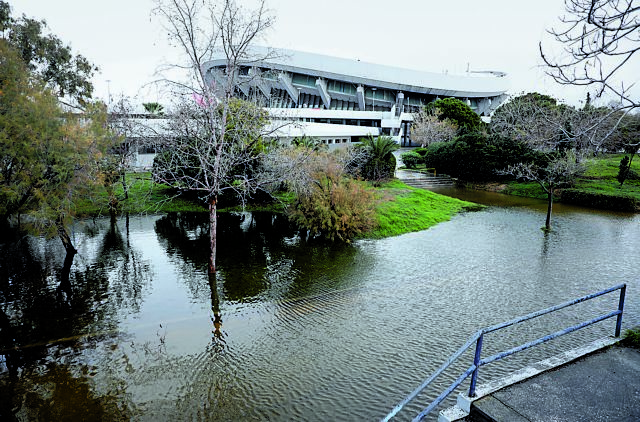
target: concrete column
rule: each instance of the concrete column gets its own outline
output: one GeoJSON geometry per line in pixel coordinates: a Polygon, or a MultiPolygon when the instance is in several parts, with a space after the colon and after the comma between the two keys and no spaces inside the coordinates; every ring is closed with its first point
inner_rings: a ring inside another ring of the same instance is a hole
{"type": "Polygon", "coordinates": [[[356,95],[359,108],[361,111],[365,111],[365,91],[363,86],[359,85],[357,88],[357,92],[356,95]]]}
{"type": "Polygon", "coordinates": [[[253,67],[250,72],[251,76],[251,83],[253,87],[257,87],[268,100],[271,96],[271,87],[266,84],[261,75],[261,71],[257,68],[253,67]]]}
{"type": "Polygon", "coordinates": [[[396,96],[396,117],[400,116],[400,115],[402,112],[403,108],[404,96],[403,92],[398,92],[396,96]]]}
{"type": "Polygon", "coordinates": [[[316,87],[323,102],[326,109],[330,109],[331,100],[331,96],[329,95],[325,79],[319,78],[317,79],[316,80],[316,87]]]}
{"type": "Polygon", "coordinates": [[[486,97],[481,100],[478,101],[478,106],[477,113],[480,115],[484,114],[488,115],[490,110],[491,104],[491,99],[487,97],[486,97]]]}
{"type": "Polygon", "coordinates": [[[288,73],[282,72],[278,74],[278,79],[281,85],[291,98],[296,105],[298,104],[299,94],[298,89],[294,87],[291,76],[288,73]]]}

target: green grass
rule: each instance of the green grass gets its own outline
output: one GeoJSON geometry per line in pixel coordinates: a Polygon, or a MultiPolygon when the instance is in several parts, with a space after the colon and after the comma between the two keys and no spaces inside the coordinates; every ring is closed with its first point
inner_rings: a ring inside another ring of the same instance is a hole
{"type": "Polygon", "coordinates": [[[410,187],[399,181],[391,181],[376,190],[377,200],[376,213],[378,217],[379,227],[368,233],[365,237],[370,238],[380,238],[400,235],[406,233],[424,230],[441,222],[447,221],[458,212],[465,210],[475,210],[483,208],[483,206],[437,194],[429,191],[410,187]]]}
{"type": "MultiPolygon", "coordinates": [[[[586,178],[609,179],[617,182],[616,177],[618,173],[620,162],[626,154],[611,154],[590,160],[587,171],[584,176],[586,178]]],[[[632,162],[632,170],[640,173],[640,157],[635,156],[632,162]]]]}
{"type": "Polygon", "coordinates": [[[511,181],[507,183],[507,187],[502,193],[518,196],[528,197],[542,199],[547,199],[546,193],[545,193],[537,182],[521,182],[511,181]]]}
{"type": "MultiPolygon", "coordinates": [[[[377,188],[369,186],[375,192],[378,227],[364,236],[366,238],[383,238],[426,229],[447,220],[460,211],[481,209],[483,206],[436,194],[432,192],[411,187],[396,180],[377,188]]],[[[153,183],[150,173],[131,173],[126,176],[129,189],[129,199],[120,199],[120,214],[128,213],[135,214],[177,212],[207,212],[206,208],[200,201],[190,200],[176,196],[175,192],[167,186],[153,183]]],[[[76,202],[76,215],[81,216],[101,216],[108,215],[108,196],[105,188],[100,188],[91,201],[81,199],[76,202]]],[[[273,203],[247,204],[246,210],[258,211],[285,212],[287,206],[295,200],[292,193],[279,193],[273,203]]],[[[219,209],[220,212],[241,210],[240,206],[219,209]]],[[[119,198],[123,197],[122,187],[118,185],[116,191],[119,198]]]]}
{"type": "MultiPolygon", "coordinates": [[[[115,186],[116,195],[120,199],[119,208],[119,214],[127,213],[134,214],[198,211],[207,211],[202,203],[180,197],[169,186],[153,183],[150,173],[128,173],[126,177],[126,182],[129,189],[129,198],[124,200],[124,193],[121,183],[115,186]]],[[[78,216],[97,216],[108,215],[108,195],[105,187],[99,187],[96,192],[92,192],[92,199],[78,199],[75,204],[75,211],[78,216]]]]}
{"type": "Polygon", "coordinates": [[[629,347],[640,348],[640,327],[637,327],[630,329],[625,332],[623,340],[623,344],[629,347]]]}
{"type": "MultiPolygon", "coordinates": [[[[587,172],[576,183],[575,188],[589,192],[602,193],[614,196],[630,196],[640,202],[640,180],[626,180],[622,186],[616,179],[619,169],[620,162],[625,154],[614,154],[592,160],[589,162],[587,172]]],[[[640,157],[636,156],[632,162],[631,169],[640,175],[640,157]]]]}
{"type": "MultiPolygon", "coordinates": [[[[621,187],[616,178],[618,172],[620,162],[625,154],[613,154],[592,159],[587,162],[587,169],[584,175],[577,179],[573,188],[581,191],[598,195],[606,195],[614,197],[629,197],[633,198],[640,203],[640,180],[627,180],[621,187]]],[[[546,195],[537,183],[533,182],[512,182],[507,183],[507,189],[502,192],[508,194],[542,199],[546,199],[546,195]]],[[[636,156],[632,162],[632,170],[640,174],[640,157],[636,156]]]]}

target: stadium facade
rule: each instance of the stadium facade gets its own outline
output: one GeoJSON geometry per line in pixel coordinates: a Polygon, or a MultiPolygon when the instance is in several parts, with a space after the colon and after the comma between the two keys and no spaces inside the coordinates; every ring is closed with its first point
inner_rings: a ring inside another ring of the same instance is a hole
{"type": "MultiPolygon", "coordinates": [[[[237,90],[239,95],[250,98],[256,98],[268,109],[272,119],[293,121],[297,124],[285,125],[276,132],[276,136],[285,140],[304,135],[316,138],[327,144],[338,144],[349,143],[369,134],[393,136],[401,145],[409,145],[412,115],[423,106],[440,98],[455,97],[465,102],[480,116],[489,116],[505,99],[509,83],[506,73],[494,71],[468,72],[463,75],[455,75],[444,73],[432,73],[291,50],[270,50],[259,48],[252,52],[255,57],[269,57],[239,65],[237,72],[237,90]]],[[[226,59],[215,59],[204,64],[205,74],[210,81],[223,85],[226,59]]]]}

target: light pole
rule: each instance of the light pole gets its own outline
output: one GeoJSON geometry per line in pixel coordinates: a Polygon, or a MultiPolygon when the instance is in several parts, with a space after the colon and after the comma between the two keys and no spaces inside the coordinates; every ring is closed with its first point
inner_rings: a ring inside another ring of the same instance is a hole
{"type": "Polygon", "coordinates": [[[110,85],[111,80],[106,80],[107,86],[107,104],[110,105],[111,103],[110,85]]]}

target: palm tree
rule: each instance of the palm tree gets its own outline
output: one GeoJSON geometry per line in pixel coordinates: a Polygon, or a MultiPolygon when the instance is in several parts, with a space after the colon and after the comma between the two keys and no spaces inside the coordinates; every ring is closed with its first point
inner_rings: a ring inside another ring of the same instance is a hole
{"type": "Polygon", "coordinates": [[[327,145],[322,143],[316,138],[303,135],[304,136],[293,139],[291,143],[296,147],[304,147],[309,149],[313,151],[317,151],[329,149],[327,145]]]}
{"type": "Polygon", "coordinates": [[[164,109],[162,105],[156,102],[151,102],[147,103],[143,103],[143,106],[146,112],[156,115],[163,115],[164,113],[164,109]]]}
{"type": "Polygon", "coordinates": [[[378,183],[383,180],[393,177],[395,172],[396,160],[393,152],[399,149],[399,145],[391,136],[382,136],[374,137],[370,135],[365,138],[361,138],[361,147],[366,148],[369,153],[369,159],[364,166],[363,173],[364,178],[378,183]]]}

